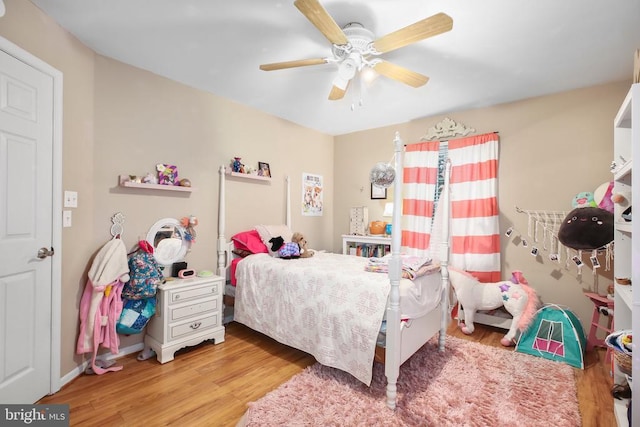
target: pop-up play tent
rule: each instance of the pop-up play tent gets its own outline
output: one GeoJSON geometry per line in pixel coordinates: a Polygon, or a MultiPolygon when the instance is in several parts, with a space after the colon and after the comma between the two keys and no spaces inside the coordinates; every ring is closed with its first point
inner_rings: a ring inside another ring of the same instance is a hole
{"type": "Polygon", "coordinates": [[[531,325],[520,337],[516,346],[516,351],[556,361],[563,362],[578,368],[584,369],[584,353],[586,342],[586,338],[580,321],[574,313],[568,309],[554,304],[546,304],[537,311],[531,325]]]}

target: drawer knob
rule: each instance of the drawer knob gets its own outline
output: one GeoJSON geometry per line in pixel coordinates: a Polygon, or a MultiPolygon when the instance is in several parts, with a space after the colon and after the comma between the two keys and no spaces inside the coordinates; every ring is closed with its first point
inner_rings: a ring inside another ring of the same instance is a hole
{"type": "Polygon", "coordinates": [[[177,300],[180,299],[180,295],[179,294],[175,296],[176,301],[177,300]]]}
{"type": "Polygon", "coordinates": [[[191,323],[190,327],[195,330],[196,329],[197,329],[201,326],[201,322],[196,322],[192,324],[191,323]]]}

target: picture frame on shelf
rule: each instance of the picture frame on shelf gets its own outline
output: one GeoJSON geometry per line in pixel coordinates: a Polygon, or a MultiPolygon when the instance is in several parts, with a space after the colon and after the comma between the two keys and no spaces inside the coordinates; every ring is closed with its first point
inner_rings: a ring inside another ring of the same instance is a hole
{"type": "Polygon", "coordinates": [[[263,162],[258,162],[258,175],[261,176],[267,177],[271,177],[271,173],[269,163],[263,162]]]}
{"type": "Polygon", "coordinates": [[[371,198],[372,200],[377,199],[386,199],[387,197],[387,189],[382,187],[375,186],[372,182],[371,187],[371,198]]]}

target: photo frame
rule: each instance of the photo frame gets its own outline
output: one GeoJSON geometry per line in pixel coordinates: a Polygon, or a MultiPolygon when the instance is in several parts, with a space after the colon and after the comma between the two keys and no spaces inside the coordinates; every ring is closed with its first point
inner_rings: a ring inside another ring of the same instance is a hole
{"type": "Polygon", "coordinates": [[[386,199],[387,197],[387,188],[378,187],[373,184],[371,184],[371,199],[386,199]]]}
{"type": "Polygon", "coordinates": [[[267,177],[271,177],[271,173],[269,164],[264,162],[258,162],[258,175],[261,176],[267,177]]]}

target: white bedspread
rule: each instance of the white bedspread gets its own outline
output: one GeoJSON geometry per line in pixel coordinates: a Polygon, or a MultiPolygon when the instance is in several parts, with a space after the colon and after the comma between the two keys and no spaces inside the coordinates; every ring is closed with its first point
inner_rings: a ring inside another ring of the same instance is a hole
{"type": "MultiPolygon", "coordinates": [[[[322,364],[346,371],[365,384],[370,385],[376,340],[385,312],[390,286],[388,274],[363,271],[368,259],[360,257],[318,252],[313,257],[287,260],[272,257],[267,254],[252,255],[239,262],[236,271],[237,286],[236,290],[234,319],[283,343],[311,354],[322,364]]],[[[435,280],[423,291],[414,289],[409,280],[403,279],[401,283],[401,297],[410,296],[424,306],[407,308],[414,313],[427,312],[439,303],[440,280],[435,280]]]]}

